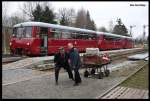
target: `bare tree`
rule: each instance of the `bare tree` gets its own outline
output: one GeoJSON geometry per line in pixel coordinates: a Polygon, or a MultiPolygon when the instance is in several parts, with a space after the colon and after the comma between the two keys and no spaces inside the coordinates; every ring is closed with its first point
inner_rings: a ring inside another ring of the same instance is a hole
{"type": "Polygon", "coordinates": [[[103,26],[99,28],[98,31],[104,32],[108,32],[106,28],[103,26]]]}
{"type": "Polygon", "coordinates": [[[113,26],[113,21],[111,19],[109,22],[109,32],[112,32],[114,25],[113,26]]]}
{"type": "Polygon", "coordinates": [[[45,7],[49,7],[49,9],[54,10],[54,9],[51,3],[46,1],[42,2],[39,2],[43,10],[45,7]]]}
{"type": "Polygon", "coordinates": [[[65,8],[61,8],[60,7],[59,12],[57,16],[60,21],[60,24],[64,25],[73,26],[74,21],[73,23],[73,21],[75,17],[75,10],[72,8],[69,9],[65,8]]]}
{"type": "Polygon", "coordinates": [[[21,8],[20,6],[20,8],[25,15],[29,17],[29,19],[32,19],[33,16],[32,13],[35,8],[38,3],[39,5],[39,2],[25,2],[21,8]]]}
{"type": "Polygon", "coordinates": [[[86,22],[87,24],[86,20],[87,22],[86,12],[83,8],[79,10],[77,14],[75,25],[76,27],[81,28],[86,28],[86,22]]]}
{"type": "Polygon", "coordinates": [[[9,3],[5,2],[2,2],[2,40],[3,46],[2,46],[4,54],[5,54],[7,50],[6,49],[6,37],[5,33],[6,33],[5,27],[6,27],[8,23],[7,16],[7,4],[9,3]]]}
{"type": "Polygon", "coordinates": [[[9,19],[9,26],[12,27],[16,24],[27,21],[27,20],[21,12],[17,12],[13,13],[11,17],[9,19]]]}
{"type": "Polygon", "coordinates": [[[7,18],[8,18],[7,14],[7,10],[8,4],[7,2],[2,2],[2,24],[3,26],[7,26],[8,22],[7,18]]]}
{"type": "Polygon", "coordinates": [[[22,7],[21,5],[20,8],[24,14],[28,17],[29,17],[30,20],[34,19],[33,18],[33,12],[38,4],[39,5],[42,7],[43,10],[47,5],[50,9],[53,9],[51,3],[47,2],[41,2],[37,1],[39,2],[25,2],[22,7]]]}

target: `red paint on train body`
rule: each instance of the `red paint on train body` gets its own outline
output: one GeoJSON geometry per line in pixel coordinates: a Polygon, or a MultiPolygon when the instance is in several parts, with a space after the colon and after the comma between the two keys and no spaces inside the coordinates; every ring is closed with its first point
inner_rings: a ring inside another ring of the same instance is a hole
{"type": "Polygon", "coordinates": [[[14,26],[13,35],[11,38],[10,47],[12,54],[23,54],[32,56],[36,56],[44,54],[44,55],[48,55],[56,53],[59,47],[62,46],[64,47],[66,51],[68,51],[67,46],[68,43],[73,43],[75,47],[80,51],[78,52],[84,52],[86,48],[98,48],[101,50],[121,49],[124,48],[132,48],[134,47],[134,43],[131,37],[118,36],[114,34],[106,34],[103,32],[99,32],[88,30],[70,27],[63,26],[50,24],[39,22],[26,22],[24,23],[18,24],[14,26]]]}

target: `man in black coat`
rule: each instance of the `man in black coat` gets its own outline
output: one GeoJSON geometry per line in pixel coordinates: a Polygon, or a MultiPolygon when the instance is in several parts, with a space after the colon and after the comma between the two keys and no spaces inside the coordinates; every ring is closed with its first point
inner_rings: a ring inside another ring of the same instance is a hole
{"type": "Polygon", "coordinates": [[[69,56],[68,53],[65,52],[63,47],[61,47],[60,46],[59,51],[56,55],[55,53],[54,59],[55,67],[55,75],[56,85],[58,85],[58,80],[59,72],[62,66],[66,71],[67,71],[70,79],[74,80],[73,77],[72,71],[70,67],[69,68],[68,60],[69,56]]]}
{"type": "Polygon", "coordinates": [[[75,49],[72,43],[68,43],[68,48],[70,49],[69,54],[69,60],[70,68],[71,66],[74,71],[75,77],[74,75],[75,79],[75,83],[74,86],[78,86],[79,83],[81,83],[81,78],[79,73],[79,69],[81,66],[81,60],[78,52],[76,48],[75,49]]]}

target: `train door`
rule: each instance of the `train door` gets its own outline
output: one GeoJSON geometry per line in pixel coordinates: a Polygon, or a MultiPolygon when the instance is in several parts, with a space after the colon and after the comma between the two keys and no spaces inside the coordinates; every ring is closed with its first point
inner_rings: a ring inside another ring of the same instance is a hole
{"type": "Polygon", "coordinates": [[[40,50],[41,55],[47,55],[48,53],[48,28],[41,27],[40,32],[40,40],[41,38],[40,48],[41,52],[40,50]]]}

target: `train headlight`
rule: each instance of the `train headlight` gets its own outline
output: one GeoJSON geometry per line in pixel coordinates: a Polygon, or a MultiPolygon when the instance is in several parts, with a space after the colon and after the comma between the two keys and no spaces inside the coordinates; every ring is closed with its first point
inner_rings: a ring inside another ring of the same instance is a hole
{"type": "Polygon", "coordinates": [[[10,46],[12,45],[11,41],[10,44],[9,42],[10,46]]]}
{"type": "Polygon", "coordinates": [[[30,43],[27,43],[27,45],[30,45],[30,43]]]}

